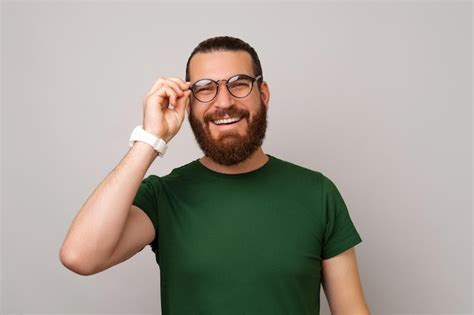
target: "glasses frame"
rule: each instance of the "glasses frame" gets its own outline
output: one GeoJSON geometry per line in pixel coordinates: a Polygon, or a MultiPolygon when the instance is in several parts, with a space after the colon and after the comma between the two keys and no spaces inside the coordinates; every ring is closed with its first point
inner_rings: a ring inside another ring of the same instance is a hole
{"type": "Polygon", "coordinates": [[[221,81],[225,82],[225,85],[228,91],[233,97],[238,98],[244,98],[251,94],[253,90],[254,84],[254,83],[262,78],[262,74],[260,74],[255,77],[250,76],[246,74],[237,74],[232,76],[227,79],[216,80],[205,78],[199,80],[192,84],[189,88],[191,91],[193,95],[199,102],[203,103],[207,103],[211,102],[216,98],[219,93],[220,84],[218,83],[221,81]],[[202,81],[203,80],[208,80],[214,82],[217,86],[215,95],[214,96],[211,100],[207,101],[201,101],[195,94],[193,89],[198,82],[202,81]],[[251,80],[251,87],[248,94],[244,96],[236,96],[231,92],[229,88],[228,81],[237,76],[242,76],[247,78],[251,80]]]}

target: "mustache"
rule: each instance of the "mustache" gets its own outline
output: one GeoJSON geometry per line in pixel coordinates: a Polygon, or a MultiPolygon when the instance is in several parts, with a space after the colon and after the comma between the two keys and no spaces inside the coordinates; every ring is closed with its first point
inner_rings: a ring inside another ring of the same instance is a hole
{"type": "Polygon", "coordinates": [[[235,108],[231,108],[223,110],[219,109],[215,111],[215,112],[204,117],[205,124],[213,120],[223,119],[226,115],[230,116],[231,117],[236,117],[249,118],[250,115],[248,111],[235,108]]]}

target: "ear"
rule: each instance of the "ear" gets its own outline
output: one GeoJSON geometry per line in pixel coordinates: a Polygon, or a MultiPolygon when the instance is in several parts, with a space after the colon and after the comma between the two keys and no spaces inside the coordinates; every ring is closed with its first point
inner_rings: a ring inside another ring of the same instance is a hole
{"type": "Polygon", "coordinates": [[[261,85],[260,84],[260,89],[261,99],[264,104],[267,108],[268,111],[268,109],[270,96],[270,92],[268,84],[266,81],[263,81],[261,85]]]}

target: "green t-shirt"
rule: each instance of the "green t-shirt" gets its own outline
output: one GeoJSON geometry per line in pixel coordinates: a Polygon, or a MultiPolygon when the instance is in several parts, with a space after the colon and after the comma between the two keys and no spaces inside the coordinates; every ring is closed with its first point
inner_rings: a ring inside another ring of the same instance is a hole
{"type": "Polygon", "coordinates": [[[321,261],[332,257],[356,245],[362,241],[351,219],[345,204],[335,184],[323,174],[291,163],[267,154],[269,161],[257,170],[239,174],[224,174],[208,169],[198,159],[175,169],[165,176],[150,175],[143,180],[133,203],[149,216],[155,228],[156,236],[150,245],[160,269],[162,315],[187,315],[191,314],[214,315],[237,315],[319,314],[320,303],[321,261]]]}

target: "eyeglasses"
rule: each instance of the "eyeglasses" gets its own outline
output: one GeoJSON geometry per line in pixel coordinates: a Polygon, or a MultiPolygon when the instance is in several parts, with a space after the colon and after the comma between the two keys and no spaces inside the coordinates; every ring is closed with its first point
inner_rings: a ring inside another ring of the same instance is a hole
{"type": "Polygon", "coordinates": [[[238,98],[243,98],[249,95],[252,91],[254,82],[261,79],[263,75],[259,75],[254,78],[250,76],[243,74],[238,74],[233,76],[226,80],[225,79],[221,80],[203,79],[199,80],[192,84],[190,88],[195,98],[201,102],[205,103],[210,102],[215,99],[218,94],[219,90],[219,82],[224,81],[227,89],[232,96],[238,98]]]}

